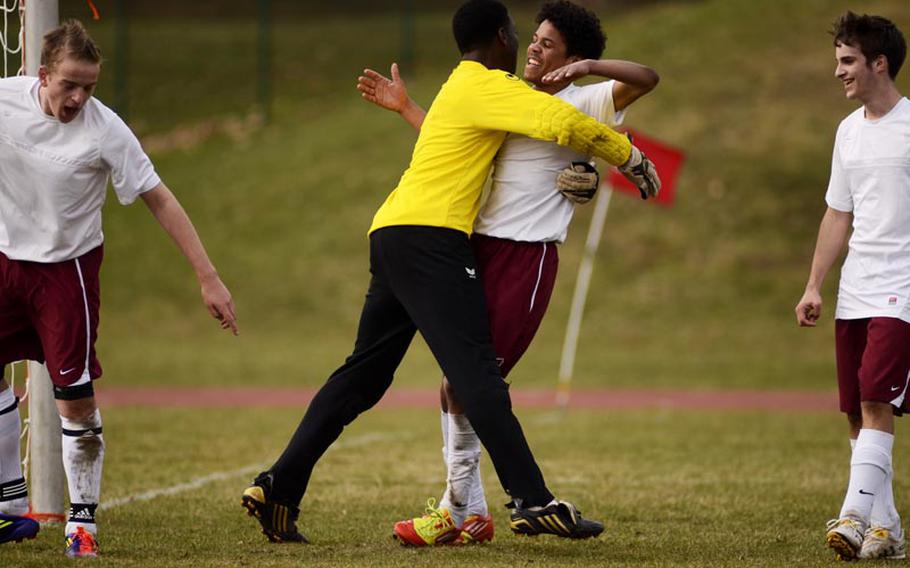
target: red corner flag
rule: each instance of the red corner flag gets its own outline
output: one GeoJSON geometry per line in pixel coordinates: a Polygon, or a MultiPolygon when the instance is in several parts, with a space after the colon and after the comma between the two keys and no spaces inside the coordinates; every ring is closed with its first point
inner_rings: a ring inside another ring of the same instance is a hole
{"type": "MultiPolygon", "coordinates": [[[[671,207],[675,197],[676,183],[679,171],[685,158],[682,151],[632,130],[626,131],[632,135],[634,145],[640,149],[655,165],[661,180],[661,189],[655,202],[666,207],[671,207]]],[[[640,197],[638,189],[613,167],[611,171],[608,182],[614,189],[640,197]]]]}

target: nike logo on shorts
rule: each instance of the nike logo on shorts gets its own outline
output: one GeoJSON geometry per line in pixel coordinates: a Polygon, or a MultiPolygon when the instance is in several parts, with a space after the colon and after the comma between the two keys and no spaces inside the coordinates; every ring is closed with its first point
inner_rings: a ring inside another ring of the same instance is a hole
{"type": "Polygon", "coordinates": [[[60,375],[65,375],[75,370],[75,367],[65,370],[61,370],[60,372],[60,375]]]}
{"type": "Polygon", "coordinates": [[[894,392],[900,389],[902,387],[898,386],[895,386],[897,387],[891,387],[890,391],[894,392]]]}

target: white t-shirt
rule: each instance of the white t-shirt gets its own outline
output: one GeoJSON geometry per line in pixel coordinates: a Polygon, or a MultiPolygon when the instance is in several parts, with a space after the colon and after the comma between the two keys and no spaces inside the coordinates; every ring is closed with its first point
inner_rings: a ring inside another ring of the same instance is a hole
{"type": "Polygon", "coordinates": [[[866,120],[863,108],[859,108],[842,121],[837,132],[832,162],[832,170],[826,200],[831,209],[853,213],[853,232],[849,242],[849,252],[842,269],[836,313],[838,319],[857,319],[871,317],[896,317],[910,323],[910,100],[902,98],[886,116],[876,120],[866,120]]]}
{"type": "Polygon", "coordinates": [[[31,77],[0,78],[0,252],[12,259],[47,263],[64,261],[77,257],[103,243],[101,213],[109,176],[119,200],[124,205],[133,202],[140,194],[157,186],[161,181],[135,136],[119,117],[95,98],[91,98],[73,121],[65,124],[43,112],[38,99],[38,79],[31,77]]]}
{"type": "MultiPolygon", "coordinates": [[[[491,193],[479,213],[474,228],[476,233],[505,239],[530,242],[564,242],[574,211],[574,204],[558,192],[555,184],[558,173],[574,161],[590,161],[592,157],[579,154],[570,148],[516,134],[509,134],[500,149],[494,162],[491,193]]],[[[601,122],[613,126],[622,122],[623,113],[615,113],[612,94],[614,81],[606,81],[581,87],[571,84],[555,95],[601,122]]]]}

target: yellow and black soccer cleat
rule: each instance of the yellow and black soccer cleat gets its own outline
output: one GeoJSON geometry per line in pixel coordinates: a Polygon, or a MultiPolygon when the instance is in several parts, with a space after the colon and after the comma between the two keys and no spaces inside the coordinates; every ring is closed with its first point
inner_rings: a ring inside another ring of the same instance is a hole
{"type": "Polygon", "coordinates": [[[598,536],[604,528],[602,523],[583,518],[581,514],[571,503],[560,501],[544,507],[531,509],[527,508],[515,507],[511,513],[510,522],[510,527],[513,533],[520,535],[535,536],[541,534],[550,534],[565,538],[580,539],[598,536]]]}
{"type": "Polygon", "coordinates": [[[268,499],[271,488],[271,478],[269,474],[264,473],[259,475],[243,493],[241,503],[249,515],[255,517],[261,526],[262,532],[271,542],[279,543],[288,542],[305,543],[309,542],[305,536],[297,530],[296,524],[299,514],[299,509],[295,506],[268,499]]]}

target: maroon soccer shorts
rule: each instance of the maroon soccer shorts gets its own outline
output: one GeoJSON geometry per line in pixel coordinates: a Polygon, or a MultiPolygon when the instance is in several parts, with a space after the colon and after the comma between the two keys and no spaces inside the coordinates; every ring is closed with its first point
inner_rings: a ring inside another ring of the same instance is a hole
{"type": "Polygon", "coordinates": [[[861,414],[861,402],[865,401],[890,403],[898,416],[910,409],[908,402],[908,383],[910,379],[910,324],[897,318],[883,317],[836,321],[836,355],[841,411],[850,414],[861,414]]]}
{"type": "Polygon", "coordinates": [[[99,319],[100,297],[99,273],[104,249],[100,246],[75,259],[57,263],[41,263],[11,260],[0,252],[0,365],[24,359],[45,362],[54,386],[61,387],[82,385],[101,376],[102,370],[94,349],[99,319]]]}
{"type": "Polygon", "coordinates": [[[500,362],[502,376],[506,377],[530,345],[539,327],[547,308],[555,282],[558,266],[557,244],[553,243],[537,243],[519,242],[475,234],[470,238],[484,287],[488,309],[493,347],[500,362]]]}

